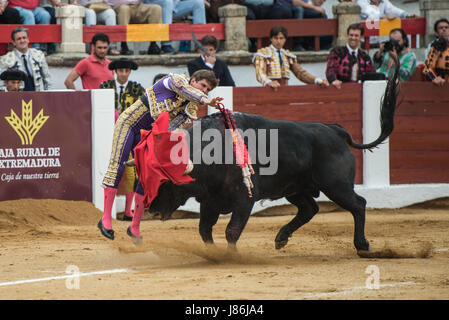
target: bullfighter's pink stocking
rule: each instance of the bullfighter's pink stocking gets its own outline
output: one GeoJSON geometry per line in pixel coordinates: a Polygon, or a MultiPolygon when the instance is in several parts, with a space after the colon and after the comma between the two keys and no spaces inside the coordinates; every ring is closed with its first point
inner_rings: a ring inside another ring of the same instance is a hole
{"type": "Polygon", "coordinates": [[[144,196],[137,193],[135,195],[135,208],[133,218],[131,224],[131,230],[132,234],[136,237],[140,237],[140,222],[145,208],[144,207],[143,200],[144,202],[144,196]]]}
{"type": "Polygon", "coordinates": [[[104,213],[102,219],[103,227],[109,230],[112,229],[112,208],[115,198],[118,189],[110,187],[106,187],[104,191],[104,213]]]}
{"type": "Polygon", "coordinates": [[[133,215],[131,210],[132,204],[134,197],[134,192],[126,192],[125,197],[126,197],[125,208],[125,216],[132,217],[132,215],[133,215]]]}

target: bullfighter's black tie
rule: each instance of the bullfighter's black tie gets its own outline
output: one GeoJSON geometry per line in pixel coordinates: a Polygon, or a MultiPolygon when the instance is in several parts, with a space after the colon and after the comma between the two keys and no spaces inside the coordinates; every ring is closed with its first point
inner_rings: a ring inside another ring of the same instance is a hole
{"type": "Polygon", "coordinates": [[[119,101],[122,101],[122,97],[124,89],[124,86],[122,85],[120,85],[120,88],[119,101]]]}
{"type": "Polygon", "coordinates": [[[280,64],[281,68],[283,66],[283,62],[282,55],[280,50],[279,48],[278,52],[280,64]]]}
{"type": "Polygon", "coordinates": [[[35,89],[34,81],[33,76],[29,69],[27,61],[26,56],[25,54],[22,54],[22,57],[25,70],[27,74],[27,77],[25,81],[24,91],[34,91],[35,89]]]}
{"type": "Polygon", "coordinates": [[[30,76],[31,76],[31,74],[29,70],[28,65],[26,58],[26,56],[24,53],[22,56],[24,66],[26,70],[27,75],[30,76]]]}

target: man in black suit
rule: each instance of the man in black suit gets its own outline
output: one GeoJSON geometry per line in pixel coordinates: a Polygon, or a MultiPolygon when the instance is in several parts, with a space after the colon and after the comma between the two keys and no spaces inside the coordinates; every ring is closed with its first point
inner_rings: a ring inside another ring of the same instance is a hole
{"type": "Polygon", "coordinates": [[[235,84],[228,67],[225,62],[215,57],[217,51],[218,45],[218,40],[212,35],[207,35],[201,39],[201,43],[208,53],[201,52],[201,56],[187,63],[189,73],[190,77],[195,71],[203,69],[212,70],[217,78],[219,79],[219,86],[235,86],[235,84]]]}

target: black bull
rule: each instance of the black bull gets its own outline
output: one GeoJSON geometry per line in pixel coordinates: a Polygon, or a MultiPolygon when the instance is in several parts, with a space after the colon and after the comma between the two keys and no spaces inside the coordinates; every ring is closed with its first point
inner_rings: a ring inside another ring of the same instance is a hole
{"type": "MultiPolygon", "coordinates": [[[[200,214],[199,231],[204,243],[213,243],[212,229],[221,214],[233,213],[226,229],[226,237],[229,247],[235,246],[248,220],[255,201],[263,199],[278,199],[284,197],[299,209],[296,216],[287,224],[281,228],[275,239],[275,245],[278,250],[286,245],[293,232],[312,219],[319,209],[314,198],[319,196],[320,191],[341,207],[351,212],[354,219],[354,244],[357,250],[370,250],[369,244],[364,235],[366,200],[354,192],[355,160],[349,146],[358,149],[370,149],[375,147],[387,138],[393,130],[393,121],[398,91],[397,74],[389,81],[381,105],[381,132],[378,139],[368,144],[357,144],[343,127],[333,124],[270,120],[258,115],[239,113],[233,113],[237,127],[243,131],[250,129],[278,130],[278,168],[274,175],[260,175],[261,164],[256,159],[252,159],[255,173],[252,177],[253,186],[253,197],[249,197],[247,189],[243,182],[241,168],[235,164],[196,164],[190,175],[195,181],[185,185],[176,185],[170,182],[163,184],[159,189],[159,193],[150,206],[150,212],[161,214],[162,219],[166,219],[190,197],[195,197],[200,204],[200,214]]],[[[201,133],[210,128],[218,129],[223,137],[226,127],[221,113],[201,118],[201,133]]],[[[190,143],[190,157],[199,150],[194,150],[195,143],[190,143]]],[[[192,138],[193,126],[186,130],[188,135],[192,138]]],[[[200,148],[204,148],[209,142],[203,141],[200,148]]],[[[268,140],[266,151],[270,149],[268,140]]]]}

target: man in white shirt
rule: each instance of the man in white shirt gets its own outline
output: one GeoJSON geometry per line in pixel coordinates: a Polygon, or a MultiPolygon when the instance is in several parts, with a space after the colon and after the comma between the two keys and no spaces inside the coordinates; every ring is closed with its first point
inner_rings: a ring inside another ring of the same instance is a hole
{"type": "Polygon", "coordinates": [[[48,90],[50,86],[50,75],[48,65],[44,54],[42,51],[28,47],[29,43],[29,30],[23,27],[17,27],[12,31],[11,38],[15,49],[9,52],[0,58],[0,72],[2,72],[9,68],[14,68],[22,71],[28,76],[24,82],[23,91],[41,91],[48,90]]]}
{"type": "Polygon", "coordinates": [[[364,20],[368,19],[372,20],[376,20],[385,19],[392,20],[396,18],[419,18],[419,15],[415,14],[408,14],[406,11],[395,6],[388,0],[354,0],[361,8],[361,19],[364,20]]]}
{"type": "Polygon", "coordinates": [[[329,83],[333,85],[337,88],[341,88],[343,82],[356,82],[361,80],[363,74],[368,73],[372,73],[376,71],[372,63],[370,56],[364,51],[360,49],[360,43],[364,33],[364,28],[359,24],[352,24],[347,29],[347,44],[344,46],[337,46],[331,50],[327,60],[326,71],[326,77],[329,83]]]}

